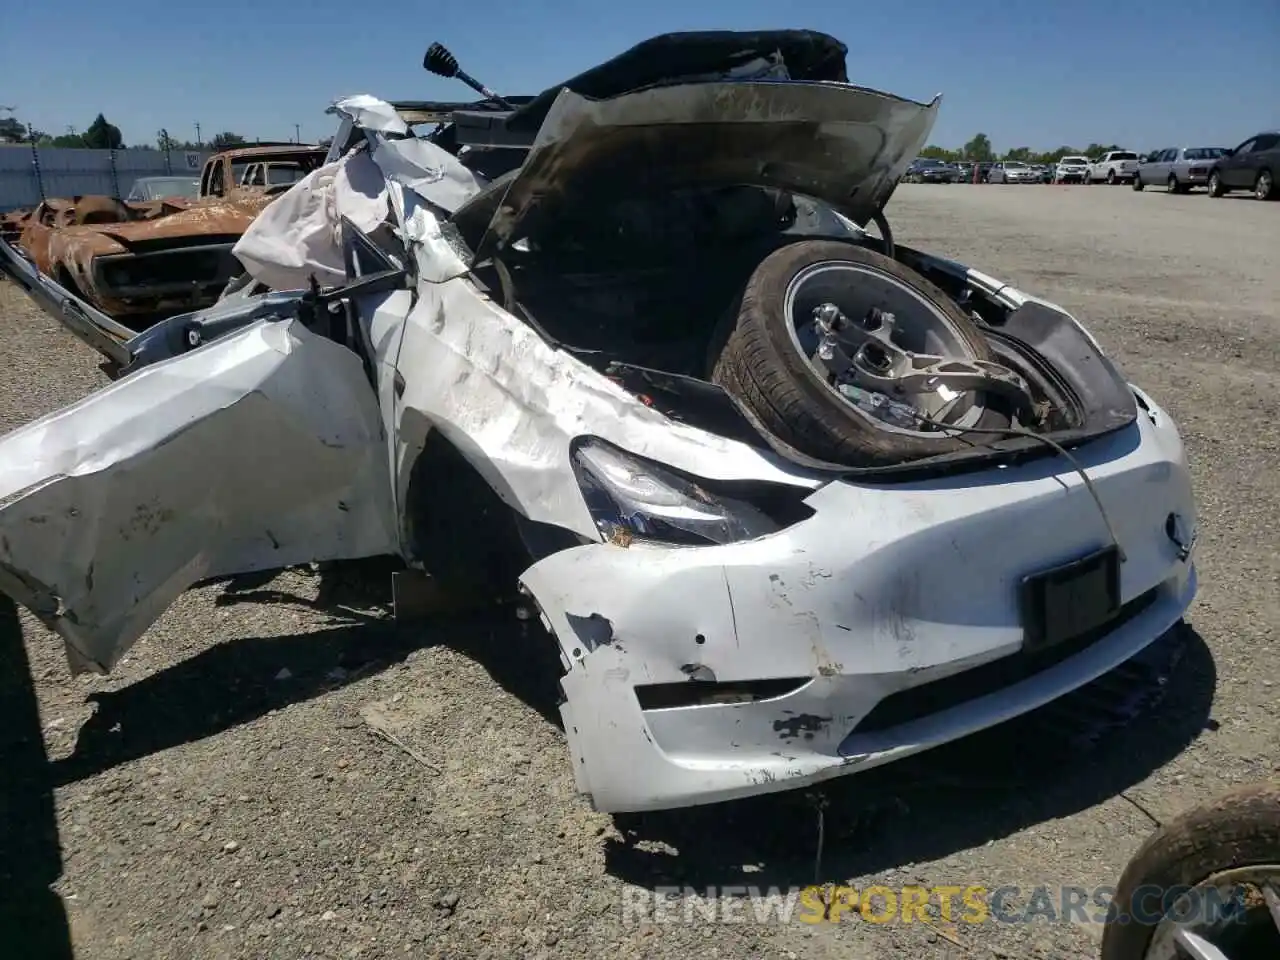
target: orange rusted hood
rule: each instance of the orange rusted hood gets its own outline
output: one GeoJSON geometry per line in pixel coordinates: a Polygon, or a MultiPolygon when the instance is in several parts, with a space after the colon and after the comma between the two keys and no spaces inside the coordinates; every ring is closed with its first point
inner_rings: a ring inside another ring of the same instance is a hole
{"type": "Polygon", "coordinates": [[[134,243],[174,240],[196,236],[222,237],[241,234],[273,198],[259,194],[244,193],[227,198],[217,198],[193,203],[185,208],[154,219],[94,225],[64,227],[53,231],[45,242],[47,253],[42,257],[34,251],[28,251],[43,272],[42,258],[49,265],[72,262],[87,270],[92,259],[99,256],[130,253],[134,243]]]}
{"type": "Polygon", "coordinates": [[[249,224],[274,198],[269,196],[244,192],[228,197],[195,202],[183,209],[155,219],[108,224],[89,228],[112,241],[123,253],[133,241],[152,241],[206,234],[211,236],[243,233],[249,224]]]}

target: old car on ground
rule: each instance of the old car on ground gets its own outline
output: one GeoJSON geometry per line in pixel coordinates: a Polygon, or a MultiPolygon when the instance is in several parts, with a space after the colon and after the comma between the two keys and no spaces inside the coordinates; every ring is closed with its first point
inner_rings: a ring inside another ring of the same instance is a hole
{"type": "Polygon", "coordinates": [[[1248,140],[1214,160],[1209,173],[1208,188],[1210,197],[1220,197],[1231,191],[1243,189],[1251,190],[1258,200],[1276,199],[1280,194],[1276,184],[1276,177],[1280,172],[1280,132],[1264,132],[1248,140]]]}
{"type": "MultiPolygon", "coordinates": [[[[1196,593],[1196,514],[1183,444],[1168,412],[1127,380],[1068,311],[969,267],[897,242],[884,211],[900,176],[928,139],[939,108],[849,83],[844,44],[816,31],[667,34],[533,96],[450,105],[346,97],[327,161],[269,206],[234,247],[262,294],[244,286],[211,308],[171,318],[118,347],[120,380],[0,439],[0,586],[63,637],[73,670],[108,671],[187,586],[206,578],[312,561],[396,554],[407,564],[396,591],[428,577],[446,590],[521,599],[538,641],[559,651],[562,724],[579,790],[605,812],[678,807],[812,784],[906,757],[1059,700],[1168,638],[1196,593]],[[439,121],[419,134],[411,121],[426,114],[439,121]]],[[[5,270],[68,327],[97,326],[94,309],[10,255],[5,270]]],[[[428,65],[462,77],[455,61],[436,50],[428,65]]]]}
{"type": "Polygon", "coordinates": [[[240,183],[248,167],[265,160],[301,175],[319,166],[327,151],[322,147],[291,144],[249,146],[221,152],[208,159],[201,174],[197,200],[169,198],[149,204],[130,204],[108,198],[84,198],[69,205],[64,216],[42,217],[38,212],[21,225],[17,245],[39,271],[131,329],[142,329],[161,316],[211,305],[240,267],[231,253],[232,246],[261,210],[296,180],[296,176],[278,184],[261,185],[240,183]]]}

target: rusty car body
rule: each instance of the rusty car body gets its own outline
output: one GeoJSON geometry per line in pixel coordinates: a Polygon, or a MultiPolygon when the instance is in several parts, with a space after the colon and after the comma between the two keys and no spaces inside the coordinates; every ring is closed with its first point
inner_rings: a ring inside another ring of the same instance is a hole
{"type": "Polygon", "coordinates": [[[257,215],[295,180],[280,176],[276,182],[250,182],[246,174],[265,166],[301,177],[322,164],[326,148],[295,144],[242,147],[216,154],[205,163],[197,201],[174,198],[130,204],[105,196],[46,201],[17,222],[17,245],[42,273],[107,313],[141,329],[160,316],[212,305],[231,278],[242,271],[230,249],[257,215]]]}

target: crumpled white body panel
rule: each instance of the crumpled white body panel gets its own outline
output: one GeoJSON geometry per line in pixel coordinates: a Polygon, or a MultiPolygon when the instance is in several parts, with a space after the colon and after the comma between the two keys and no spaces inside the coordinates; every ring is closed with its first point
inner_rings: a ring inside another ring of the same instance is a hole
{"type": "Polygon", "coordinates": [[[712,480],[755,479],[813,488],[820,482],[773,454],[667,418],[569,354],[548,345],[536,332],[484,296],[468,279],[460,277],[438,285],[422,281],[403,336],[398,365],[406,384],[397,431],[400,448],[398,471],[402,490],[414,459],[426,439],[426,428],[440,429],[508,503],[532,520],[553,524],[597,540],[600,534],[588,511],[570,463],[570,442],[585,435],[603,438],[631,452],[712,480]]]}
{"type": "MultiPolygon", "coordinates": [[[[1196,590],[1195,563],[1164,530],[1171,513],[1195,529],[1195,509],[1182,443],[1169,417],[1153,403],[1131,426],[1080,446],[1075,455],[1089,472],[1127,559],[1121,571],[1122,600],[1146,596],[1151,603],[1096,642],[1043,671],[985,696],[887,727],[858,729],[881,699],[1016,654],[1025,640],[1015,596],[1022,577],[1089,554],[1109,542],[1094,499],[1059,457],[889,487],[818,478],[771,452],[670,420],[497,306],[468,276],[468,264],[439,218],[480,187],[419,146],[381,137],[400,132],[382,100],[349,97],[338,109],[371,133],[373,153],[356,151],[305,179],[273,204],[236,249],[254,275],[279,288],[344,280],[339,216],[370,232],[389,218],[414,259],[416,288],[358,297],[373,382],[354,353],[291,322],[265,321],[153,366],[0,440],[0,586],[65,636],[74,667],[106,669],[184,588],[203,577],[321,559],[407,551],[403,507],[411,470],[431,431],[441,431],[511,507],[530,519],[576,533],[584,544],[545,557],[521,576],[563,656],[564,724],[578,784],[601,811],[639,810],[702,803],[812,783],[923,750],[1025,712],[1090,680],[1149,644],[1182,615],[1196,590]],[[570,464],[571,444],[590,435],[707,480],[758,480],[793,486],[815,515],[757,540],[703,547],[603,543],[570,464]],[[638,690],[656,682],[684,687],[690,679],[720,682],[787,680],[790,690],[749,702],[642,708],[638,690]]],[[[996,280],[957,266],[971,285],[1011,307],[1030,298],[996,280]]],[[[795,230],[859,234],[850,220],[814,207],[795,230]]],[[[560,121],[581,126],[566,99],[560,121]]]]}
{"type": "Polygon", "coordinates": [[[3,438],[0,451],[0,586],[65,636],[73,668],[105,670],[183,590],[202,578],[327,558],[370,556],[395,551],[386,456],[377,401],[355,354],[292,323],[261,323],[201,349],[143,370],[3,438]]]}
{"type": "Polygon", "coordinates": [[[1053,459],[958,477],[880,487],[833,481],[805,499],[815,515],[780,532],[751,541],[703,547],[594,543],[554,553],[527,569],[521,578],[558,643],[564,664],[562,718],[579,787],[600,811],[623,812],[701,804],[802,786],[898,759],[1021,715],[1090,681],[1148,646],[1182,616],[1196,592],[1196,570],[1163,532],[1167,515],[1176,511],[1195,526],[1195,508],[1182,444],[1169,418],[1152,403],[1155,415],[1076,451],[1112,518],[1127,559],[1121,570],[1121,601],[1150,597],[1149,605],[1083,649],[1027,677],[966,701],[868,730],[859,726],[885,698],[1019,653],[1025,641],[1017,590],[1022,578],[1105,547],[1109,533],[1080,478],[1053,459]],[[785,679],[793,682],[755,702],[642,705],[640,691],[655,684],[687,688],[691,679],[731,684],[785,679]]]}

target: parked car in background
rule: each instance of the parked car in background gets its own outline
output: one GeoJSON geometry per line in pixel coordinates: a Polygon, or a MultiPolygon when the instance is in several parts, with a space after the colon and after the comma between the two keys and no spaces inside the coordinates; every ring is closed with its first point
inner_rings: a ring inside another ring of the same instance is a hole
{"type": "Polygon", "coordinates": [[[200,178],[193,176],[153,176],[137,178],[126,198],[126,202],[138,202],[175,197],[195,199],[199,196],[200,178]]]}
{"type": "Polygon", "coordinates": [[[971,183],[974,178],[974,172],[975,164],[971,162],[959,162],[954,165],[957,172],[957,182],[971,183]]]}
{"type": "Polygon", "coordinates": [[[1079,156],[1064,156],[1057,163],[1054,170],[1054,183],[1083,183],[1086,178],[1090,161],[1087,157],[1079,156]]]}
{"type": "Polygon", "coordinates": [[[953,183],[956,178],[956,171],[951,165],[940,160],[929,158],[917,158],[908,167],[903,178],[906,182],[921,183],[953,183]]]}
{"type": "Polygon", "coordinates": [[[1034,169],[1027,164],[1019,161],[1002,161],[994,164],[988,173],[986,183],[1033,183],[1038,181],[1038,175],[1034,169]]]}
{"type": "Polygon", "coordinates": [[[1090,184],[1103,181],[1111,185],[1132,181],[1136,174],[1138,166],[1138,155],[1131,151],[1111,151],[1090,162],[1087,168],[1084,182],[1090,184]]]}
{"type": "Polygon", "coordinates": [[[1054,178],[1055,166],[1052,164],[1037,164],[1036,169],[1039,176],[1039,182],[1044,183],[1052,183],[1054,178]]]}
{"type": "Polygon", "coordinates": [[[1169,193],[1185,192],[1196,186],[1206,186],[1213,163],[1231,152],[1225,147],[1182,147],[1156,150],[1148,154],[1145,160],[1140,161],[1133,183],[1133,189],[1139,191],[1148,186],[1165,186],[1169,193]]]}
{"type": "Polygon", "coordinates": [[[1258,134],[1214,161],[1209,173],[1208,188],[1210,197],[1219,197],[1233,189],[1250,189],[1259,200],[1274,199],[1280,195],[1277,191],[1275,178],[1280,169],[1280,132],[1271,131],[1258,134]]]}

